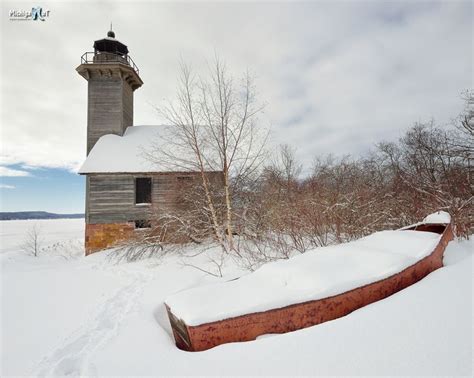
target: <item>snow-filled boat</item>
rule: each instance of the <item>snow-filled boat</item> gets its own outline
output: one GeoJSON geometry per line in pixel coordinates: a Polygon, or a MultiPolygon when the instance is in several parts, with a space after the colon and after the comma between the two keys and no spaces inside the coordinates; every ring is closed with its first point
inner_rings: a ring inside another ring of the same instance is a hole
{"type": "Polygon", "coordinates": [[[417,282],[433,271],[443,266],[444,249],[453,237],[451,218],[447,212],[438,212],[428,216],[421,222],[398,230],[377,232],[352,242],[315,249],[287,260],[270,263],[251,273],[236,280],[202,286],[179,292],[168,298],[165,303],[177,347],[187,351],[202,351],[224,343],[250,341],[264,334],[284,333],[315,325],[344,316],[359,308],[387,297],[417,282]]]}

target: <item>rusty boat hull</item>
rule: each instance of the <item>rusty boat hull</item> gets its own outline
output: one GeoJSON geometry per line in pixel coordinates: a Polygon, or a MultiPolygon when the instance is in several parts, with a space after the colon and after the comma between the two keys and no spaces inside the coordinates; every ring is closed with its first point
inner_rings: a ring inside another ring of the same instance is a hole
{"type": "Polygon", "coordinates": [[[425,257],[403,270],[384,279],[332,296],[259,312],[251,313],[199,325],[188,325],[172,312],[169,306],[165,304],[171,325],[176,346],[184,351],[203,351],[225,343],[251,341],[264,334],[273,334],[286,333],[315,325],[342,317],[362,307],[385,298],[414,284],[432,272],[442,267],[445,248],[453,237],[452,223],[448,224],[417,224],[403,229],[424,232],[434,232],[441,235],[439,242],[433,250],[425,257]]]}

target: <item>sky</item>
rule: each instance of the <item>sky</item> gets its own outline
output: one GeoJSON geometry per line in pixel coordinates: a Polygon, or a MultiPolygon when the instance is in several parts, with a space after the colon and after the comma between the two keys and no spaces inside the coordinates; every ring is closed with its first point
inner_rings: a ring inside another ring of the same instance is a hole
{"type": "Polygon", "coordinates": [[[138,66],[145,85],[135,92],[134,125],[163,124],[154,108],[175,97],[181,58],[199,73],[206,69],[208,61],[217,53],[237,78],[248,69],[254,75],[259,101],[266,105],[259,122],[271,130],[270,147],[286,142],[297,149],[297,156],[308,168],[315,156],[327,154],[359,156],[369,151],[377,141],[398,139],[413,123],[434,119],[439,126],[445,126],[463,110],[460,93],[473,87],[473,6],[471,1],[406,1],[213,2],[103,1],[97,2],[2,2],[0,47],[1,95],[0,211],[42,210],[67,213],[84,211],[84,179],[76,173],[85,158],[87,114],[87,83],[75,70],[83,53],[92,50],[93,41],[105,37],[112,21],[116,37],[129,47],[130,55],[138,66]],[[28,10],[38,5],[51,12],[45,21],[9,21],[9,10],[28,10]]]}

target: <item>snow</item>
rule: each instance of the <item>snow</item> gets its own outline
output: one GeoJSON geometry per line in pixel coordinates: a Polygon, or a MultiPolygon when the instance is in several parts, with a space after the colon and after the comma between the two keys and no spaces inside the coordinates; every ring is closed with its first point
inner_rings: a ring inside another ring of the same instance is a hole
{"type": "Polygon", "coordinates": [[[123,136],[108,134],[101,137],[94,146],[79,171],[80,174],[93,173],[137,173],[163,171],[167,170],[146,158],[146,152],[152,150],[154,144],[166,130],[167,126],[133,126],[127,128],[123,136]]]}
{"type": "Polygon", "coordinates": [[[420,222],[403,227],[398,230],[404,230],[411,229],[417,226],[425,224],[446,224],[444,225],[451,223],[451,218],[450,214],[444,211],[437,211],[437,212],[430,214],[427,216],[420,222]]]}
{"type": "MultiPolygon", "coordinates": [[[[18,251],[22,250],[25,238],[28,231],[35,226],[38,231],[40,243],[47,250],[53,248],[55,243],[69,242],[69,244],[82,245],[85,227],[84,219],[70,219],[66,220],[62,219],[24,220],[0,221],[0,254],[18,251]]],[[[66,253],[71,254],[69,249],[66,253]]]]}
{"type": "MultiPolygon", "coordinates": [[[[79,171],[80,174],[101,173],[135,173],[158,172],[189,172],[196,171],[193,152],[183,144],[175,142],[177,137],[173,130],[173,126],[165,125],[157,126],[131,126],[126,129],[123,136],[108,134],[101,137],[93,147],[79,171]]],[[[208,171],[215,171],[220,169],[218,165],[210,163],[215,159],[210,159],[212,153],[208,151],[208,160],[205,164],[208,171]]]]}
{"type": "Polygon", "coordinates": [[[423,219],[422,223],[433,224],[441,223],[442,224],[448,224],[451,222],[451,218],[450,214],[444,211],[439,211],[437,212],[429,215],[423,219]]]}
{"type": "Polygon", "coordinates": [[[357,241],[313,250],[287,260],[279,261],[267,264],[256,271],[239,279],[217,284],[200,287],[178,293],[166,299],[166,303],[174,314],[188,325],[194,326],[246,314],[268,310],[336,295],[347,291],[388,277],[401,271],[432,252],[438,243],[441,236],[435,233],[411,231],[384,231],[372,234],[357,241]]]}
{"type": "MultiPolygon", "coordinates": [[[[169,255],[159,262],[154,260],[125,264],[111,264],[104,252],[83,258],[80,251],[68,251],[83,235],[83,229],[71,224],[79,220],[54,220],[47,232],[69,231],[71,235],[46,236],[48,252],[36,258],[3,246],[7,229],[10,246],[16,236],[19,241],[28,228],[29,222],[13,221],[2,222],[1,287],[1,376],[26,375],[60,376],[65,375],[126,376],[215,375],[365,375],[472,375],[472,359],[473,241],[453,241],[447,246],[444,262],[446,266],[434,272],[416,284],[388,298],[365,307],[337,320],[283,335],[268,335],[253,342],[228,344],[200,353],[183,352],[175,347],[163,302],[168,297],[183,290],[227,280],[239,272],[231,260],[224,266],[224,279],[213,278],[188,266],[183,266],[181,257],[169,255]],[[66,259],[55,255],[71,256],[66,259]]],[[[185,261],[207,268],[212,265],[205,254],[185,261]]],[[[415,257],[407,250],[407,258],[415,257]]]]}

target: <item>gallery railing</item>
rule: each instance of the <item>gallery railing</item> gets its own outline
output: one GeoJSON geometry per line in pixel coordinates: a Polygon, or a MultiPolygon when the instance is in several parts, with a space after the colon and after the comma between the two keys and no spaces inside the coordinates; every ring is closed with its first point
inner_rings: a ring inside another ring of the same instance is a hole
{"type": "Polygon", "coordinates": [[[135,63],[129,55],[123,55],[106,52],[85,52],[81,57],[81,64],[100,64],[104,63],[117,62],[129,65],[139,75],[139,70],[135,63]]]}

